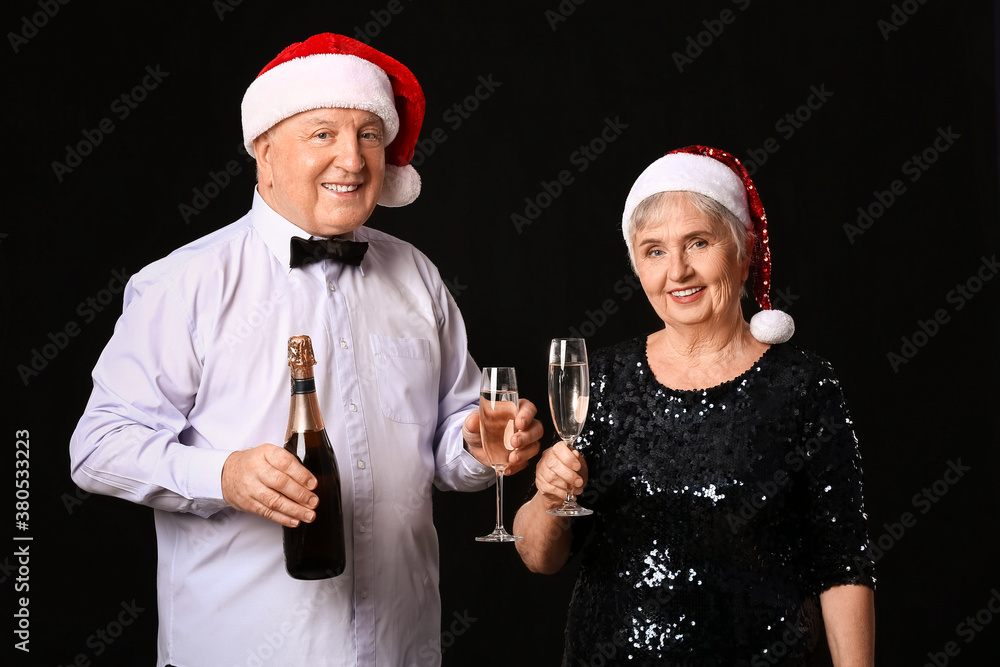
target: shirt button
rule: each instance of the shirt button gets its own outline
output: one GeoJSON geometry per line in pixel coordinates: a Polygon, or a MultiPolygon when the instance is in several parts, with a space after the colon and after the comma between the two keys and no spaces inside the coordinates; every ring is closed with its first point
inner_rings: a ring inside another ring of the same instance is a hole
{"type": "Polygon", "coordinates": [[[359,529],[361,533],[362,533],[366,532],[366,529],[365,524],[361,523],[359,526],[359,529]]]}
{"type": "Polygon", "coordinates": [[[363,600],[368,598],[368,589],[366,588],[362,588],[360,592],[360,596],[363,600]]]}
{"type": "Polygon", "coordinates": [[[350,411],[355,412],[357,412],[357,408],[356,404],[352,402],[352,403],[349,404],[349,407],[350,411]]]}
{"type": "Polygon", "coordinates": [[[328,287],[331,292],[336,292],[336,288],[335,285],[331,284],[328,284],[328,287]]]}
{"type": "Polygon", "coordinates": [[[348,344],[346,341],[346,340],[341,339],[340,342],[340,346],[342,349],[346,349],[348,348],[348,344]]]}
{"type": "Polygon", "coordinates": [[[366,462],[363,460],[358,460],[357,464],[360,469],[365,469],[366,467],[366,462]]]}

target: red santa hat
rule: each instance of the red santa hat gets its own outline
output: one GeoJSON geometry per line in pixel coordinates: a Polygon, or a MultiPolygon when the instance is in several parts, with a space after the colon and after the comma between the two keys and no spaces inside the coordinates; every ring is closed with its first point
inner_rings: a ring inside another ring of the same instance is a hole
{"type": "Polygon", "coordinates": [[[379,116],[385,125],[386,163],[385,178],[379,204],[392,207],[405,205],[414,201],[420,192],[420,178],[411,164],[425,109],[423,92],[415,77],[404,65],[359,41],[340,35],[324,32],[287,47],[262,70],[246,91],[242,104],[244,146],[253,155],[253,140],[281,121],[300,112],[318,108],[345,108],[369,111],[379,116]]]}
{"type": "Polygon", "coordinates": [[[727,152],[706,146],[694,145],[672,151],[652,163],[636,180],[626,200],[622,221],[622,227],[626,242],[630,244],[632,233],[632,213],[641,201],[660,192],[689,191],[704,195],[720,203],[738,219],[755,238],[752,264],[754,271],[753,293],[762,310],[752,317],[750,323],[752,335],[762,342],[770,344],[786,342],[794,334],[794,320],[786,313],[773,309],[769,296],[771,265],[766,216],[758,193],[748,173],[739,160],[727,152]]]}

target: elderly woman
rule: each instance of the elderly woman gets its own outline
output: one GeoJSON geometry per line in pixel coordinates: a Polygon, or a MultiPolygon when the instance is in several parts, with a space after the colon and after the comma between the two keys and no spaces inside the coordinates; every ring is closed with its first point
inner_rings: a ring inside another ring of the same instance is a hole
{"type": "Polygon", "coordinates": [[[575,452],[560,443],[547,450],[536,467],[536,494],[519,510],[515,522],[519,553],[531,571],[556,573],[576,550],[582,552],[580,569],[568,615],[564,665],[802,665],[832,659],[836,666],[873,664],[873,563],[869,555],[858,449],[840,386],[827,361],[785,343],[793,329],[790,317],[769,308],[770,261],[765,216],[753,183],[737,160],[723,151],[695,145],[669,154],[649,165],[634,185],[624,207],[623,230],[632,263],[650,303],[663,322],[663,329],[595,353],[590,360],[591,411],[575,452]],[[592,517],[567,519],[545,513],[562,502],[568,490],[581,495],[581,503],[595,510],[592,517]],[[764,310],[746,323],[739,298],[752,267],[755,296],[764,310]]]}

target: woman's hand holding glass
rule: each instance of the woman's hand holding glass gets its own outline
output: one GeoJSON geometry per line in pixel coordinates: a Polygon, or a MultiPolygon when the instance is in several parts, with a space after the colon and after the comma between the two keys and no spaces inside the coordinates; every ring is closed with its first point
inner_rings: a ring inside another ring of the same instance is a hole
{"type": "MultiPolygon", "coordinates": [[[[585,342],[583,338],[556,338],[551,341],[549,352],[548,391],[554,426],[558,434],[567,447],[572,449],[583,428],[588,413],[590,385],[588,361],[585,342]]],[[[562,505],[546,510],[549,515],[566,517],[585,516],[592,514],[592,510],[581,506],[576,502],[574,492],[568,492],[562,505]]]]}
{"type": "Polygon", "coordinates": [[[585,460],[579,452],[571,448],[564,441],[560,440],[544,451],[536,467],[535,484],[538,492],[544,495],[551,508],[556,508],[562,505],[568,494],[579,495],[584,489],[588,480],[588,469],[585,460]]]}

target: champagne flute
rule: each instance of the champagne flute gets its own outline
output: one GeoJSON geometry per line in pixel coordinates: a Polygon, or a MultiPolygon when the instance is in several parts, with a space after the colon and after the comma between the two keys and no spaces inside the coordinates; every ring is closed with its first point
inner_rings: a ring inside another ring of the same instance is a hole
{"type": "Polygon", "coordinates": [[[515,431],[514,422],[518,409],[519,402],[515,371],[513,367],[489,367],[482,370],[480,401],[480,428],[483,448],[487,458],[497,475],[496,494],[496,526],[491,534],[474,539],[483,542],[509,542],[523,540],[520,536],[512,535],[505,530],[502,517],[504,472],[508,465],[510,452],[515,451],[510,442],[511,438],[515,431]]]}
{"type": "MultiPolygon", "coordinates": [[[[589,371],[585,341],[581,338],[556,338],[551,341],[549,355],[548,389],[550,406],[556,431],[561,439],[572,449],[575,441],[581,432],[587,415],[589,404],[589,371]]],[[[566,499],[560,507],[547,510],[548,515],[571,517],[591,515],[592,511],[577,504],[573,493],[568,491],[566,499]]]]}

